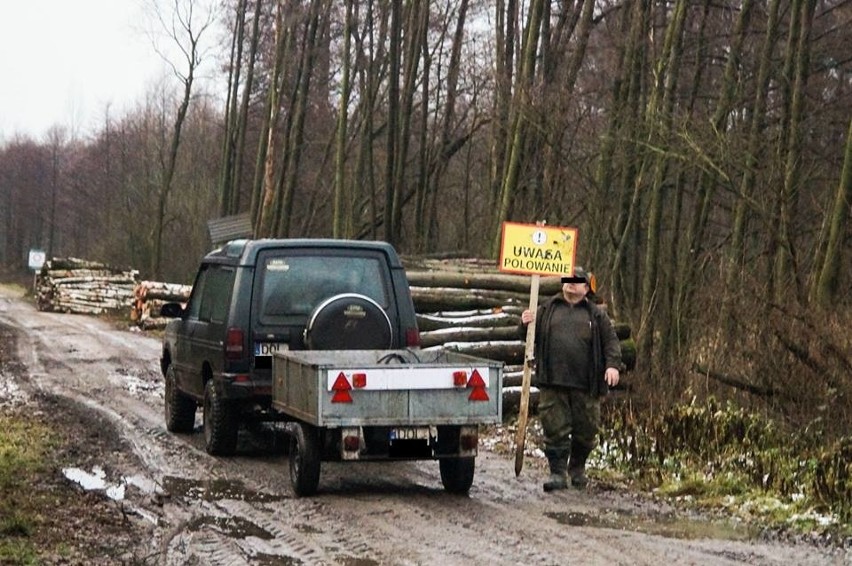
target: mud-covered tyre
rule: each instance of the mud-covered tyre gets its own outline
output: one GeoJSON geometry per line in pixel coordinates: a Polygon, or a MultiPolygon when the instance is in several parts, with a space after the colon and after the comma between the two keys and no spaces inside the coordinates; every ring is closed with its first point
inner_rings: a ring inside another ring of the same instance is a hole
{"type": "Polygon", "coordinates": [[[175,373],[173,364],[169,364],[164,378],[165,384],[164,402],[165,408],[165,421],[167,430],[176,433],[191,433],[194,428],[195,417],[197,406],[195,400],[181,392],[177,386],[175,373]]]}
{"type": "Polygon", "coordinates": [[[233,402],[221,398],[212,380],[205,384],[203,408],[203,427],[206,452],[212,455],[223,456],[233,455],[236,449],[238,433],[238,419],[236,406],[233,402]]]}
{"type": "Polygon", "coordinates": [[[310,496],[317,492],[320,474],[320,456],[319,435],[317,429],[310,425],[302,423],[293,423],[290,428],[289,471],[292,488],[295,494],[300,497],[310,496]]]}
{"type": "Polygon", "coordinates": [[[441,480],[445,490],[450,493],[457,494],[467,494],[472,486],[475,473],[475,457],[463,457],[461,458],[440,458],[439,463],[441,480]]]}

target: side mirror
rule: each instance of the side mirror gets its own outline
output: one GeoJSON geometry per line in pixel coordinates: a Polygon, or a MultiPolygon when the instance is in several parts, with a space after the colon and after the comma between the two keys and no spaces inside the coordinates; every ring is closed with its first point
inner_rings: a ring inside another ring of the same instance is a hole
{"type": "Polygon", "coordinates": [[[173,318],[181,318],[184,314],[184,310],[181,304],[174,302],[163,304],[160,310],[160,314],[162,317],[173,318]]]}

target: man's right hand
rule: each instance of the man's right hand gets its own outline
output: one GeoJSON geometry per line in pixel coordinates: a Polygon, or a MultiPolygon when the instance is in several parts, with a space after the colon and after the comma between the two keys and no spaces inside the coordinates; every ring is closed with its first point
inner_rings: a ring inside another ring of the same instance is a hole
{"type": "Polygon", "coordinates": [[[528,309],[523,311],[521,316],[521,320],[523,324],[528,324],[534,321],[535,317],[534,313],[528,309]]]}

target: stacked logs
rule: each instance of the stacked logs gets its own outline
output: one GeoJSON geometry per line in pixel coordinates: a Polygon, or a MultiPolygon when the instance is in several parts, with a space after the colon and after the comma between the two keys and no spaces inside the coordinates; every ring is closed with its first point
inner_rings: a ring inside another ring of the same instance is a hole
{"type": "MultiPolygon", "coordinates": [[[[519,403],[526,343],[518,333],[521,312],[529,306],[531,277],[499,273],[493,266],[468,260],[432,261],[417,260],[416,265],[406,261],[406,269],[421,333],[421,345],[425,348],[440,347],[476,356],[504,362],[504,410],[510,412],[516,409],[519,403]]],[[[627,370],[635,368],[636,350],[629,325],[615,322],[615,331],[621,343],[623,359],[627,370]]],[[[561,283],[559,277],[540,277],[538,304],[560,291],[561,283]]],[[[537,403],[537,392],[533,387],[530,400],[533,410],[537,403]]]]}
{"type": "Polygon", "coordinates": [[[69,257],[70,258],[53,258],[45,262],[36,277],[36,300],[37,308],[42,311],[84,314],[99,314],[126,309],[132,302],[134,288],[138,279],[138,271],[112,267],[101,263],[69,257]]]}
{"type": "Polygon", "coordinates": [[[164,328],[170,319],[160,316],[160,310],[163,304],[170,302],[187,303],[192,287],[188,285],[150,281],[142,281],[134,288],[134,298],[130,315],[131,320],[143,329],[148,330],[164,328]]]}

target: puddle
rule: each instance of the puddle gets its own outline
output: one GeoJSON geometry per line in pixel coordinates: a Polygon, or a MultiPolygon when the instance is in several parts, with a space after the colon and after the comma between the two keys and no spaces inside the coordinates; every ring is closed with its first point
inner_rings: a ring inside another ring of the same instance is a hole
{"type": "MultiPolygon", "coordinates": [[[[63,468],[62,473],[69,480],[81,486],[86,491],[103,491],[112,501],[124,501],[126,488],[132,485],[145,493],[150,494],[156,493],[158,489],[154,482],[141,476],[122,476],[118,482],[107,482],[106,474],[102,467],[96,466],[90,472],[77,468],[63,468]]],[[[141,508],[132,508],[139,516],[155,525],[160,524],[157,516],[141,508]]]]}
{"type": "Polygon", "coordinates": [[[99,466],[95,466],[90,472],[77,468],[63,468],[62,473],[69,480],[76,483],[87,491],[96,490],[104,491],[109,498],[119,502],[124,499],[127,486],[133,486],[145,493],[154,494],[157,490],[157,486],[152,480],[139,476],[123,476],[116,482],[107,482],[105,471],[99,466]]]}
{"type": "Polygon", "coordinates": [[[670,515],[648,516],[641,517],[626,513],[608,512],[600,516],[571,512],[551,512],[544,515],[564,525],[625,530],[660,536],[668,538],[690,540],[707,539],[745,541],[757,538],[758,532],[748,527],[728,522],[692,519],[670,515]]]}
{"type": "Polygon", "coordinates": [[[203,501],[213,501],[228,499],[256,503],[278,502],[286,498],[284,496],[264,493],[246,488],[241,482],[216,479],[208,480],[195,480],[170,476],[165,476],[163,480],[163,489],[173,496],[183,497],[203,501]]]}

